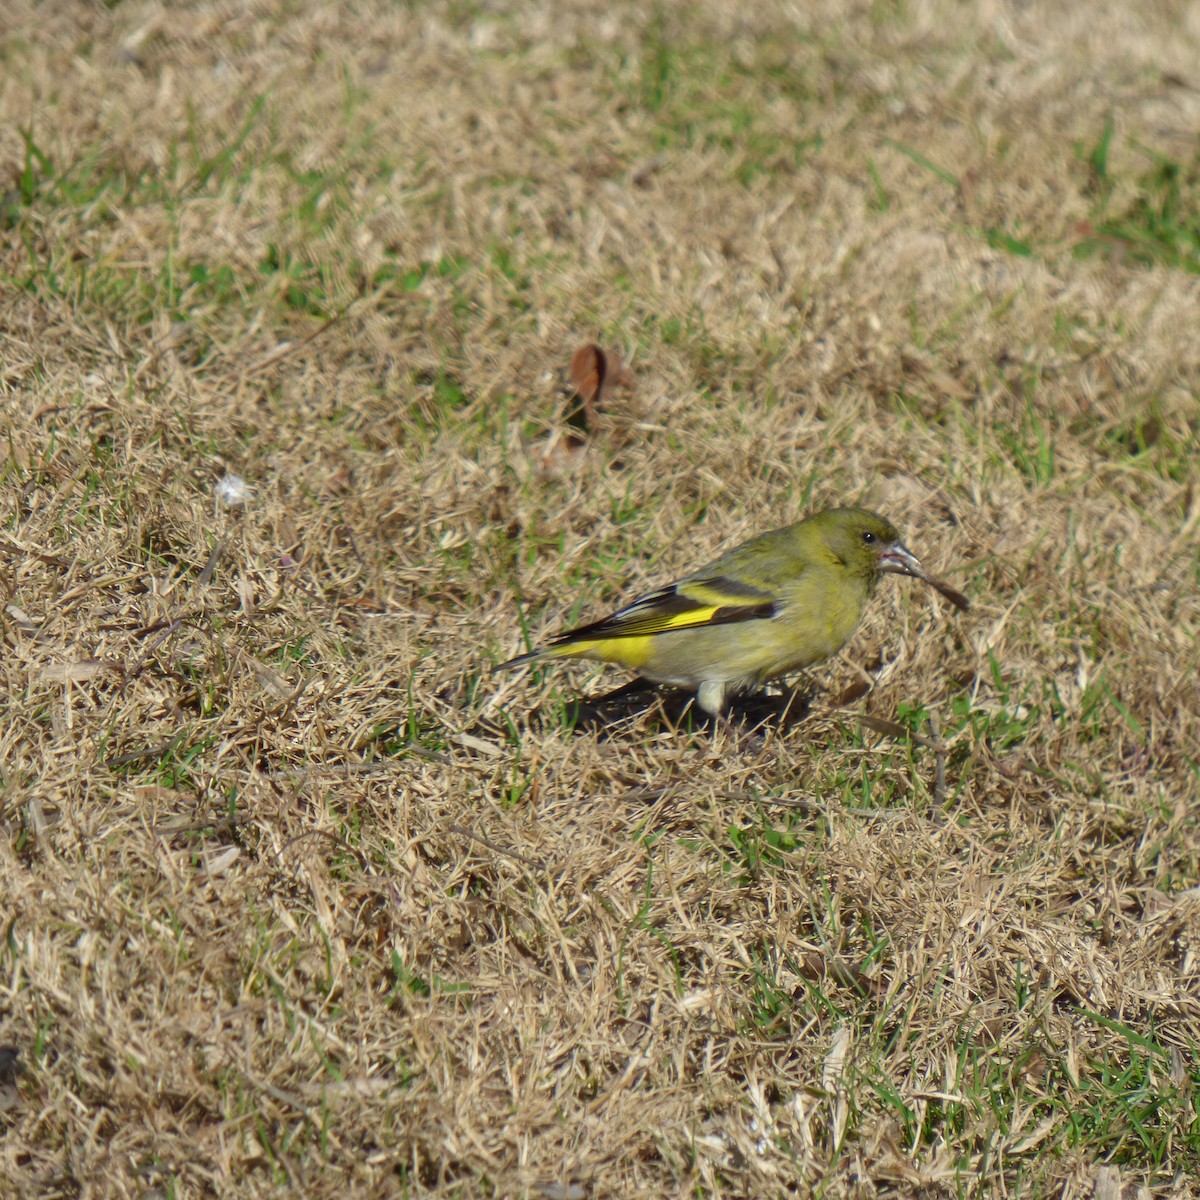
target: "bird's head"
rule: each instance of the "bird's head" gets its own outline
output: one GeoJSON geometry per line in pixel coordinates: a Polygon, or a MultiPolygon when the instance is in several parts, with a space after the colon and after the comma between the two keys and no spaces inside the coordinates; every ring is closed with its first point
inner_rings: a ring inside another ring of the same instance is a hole
{"type": "Polygon", "coordinates": [[[889,572],[927,579],[926,573],[917,557],[901,542],[899,532],[885,517],[868,510],[848,507],[829,510],[813,518],[820,526],[821,536],[827,551],[854,573],[864,576],[874,583],[882,573],[889,572]]]}

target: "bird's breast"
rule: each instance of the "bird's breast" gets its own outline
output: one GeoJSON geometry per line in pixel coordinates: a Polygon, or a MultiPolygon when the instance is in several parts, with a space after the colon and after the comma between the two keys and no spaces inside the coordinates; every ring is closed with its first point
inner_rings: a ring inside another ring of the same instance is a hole
{"type": "Polygon", "coordinates": [[[794,652],[789,668],[802,668],[814,665],[834,655],[850,640],[861,618],[870,590],[866,581],[840,571],[800,581],[786,596],[784,605],[776,618],[787,631],[782,641],[794,652]]]}

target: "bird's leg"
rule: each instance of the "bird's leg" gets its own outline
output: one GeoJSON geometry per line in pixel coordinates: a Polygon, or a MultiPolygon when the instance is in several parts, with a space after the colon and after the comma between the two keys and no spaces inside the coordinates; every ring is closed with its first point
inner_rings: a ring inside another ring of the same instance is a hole
{"type": "Polygon", "coordinates": [[[700,708],[715,718],[719,718],[724,710],[727,698],[727,686],[724,681],[714,680],[703,680],[697,690],[697,702],[700,708]]]}
{"type": "Polygon", "coordinates": [[[722,731],[732,742],[734,753],[740,754],[742,747],[742,730],[722,712],[712,714],[713,726],[713,736],[715,742],[718,730],[722,731]]]}
{"type": "Polygon", "coordinates": [[[726,682],[715,680],[704,680],[697,690],[697,705],[710,716],[713,726],[713,735],[715,740],[718,730],[723,731],[732,741],[736,750],[741,742],[738,730],[725,714],[726,705],[730,694],[730,688],[726,682]]]}

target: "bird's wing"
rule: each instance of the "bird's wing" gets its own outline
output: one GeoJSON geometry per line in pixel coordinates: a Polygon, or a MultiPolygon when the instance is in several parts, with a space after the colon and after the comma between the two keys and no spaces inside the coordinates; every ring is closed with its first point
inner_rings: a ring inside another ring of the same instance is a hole
{"type": "Polygon", "coordinates": [[[693,577],[646,594],[606,618],[568,632],[555,639],[553,645],[612,638],[641,637],[690,628],[773,617],[778,610],[778,601],[768,593],[754,586],[723,576],[693,577]]]}

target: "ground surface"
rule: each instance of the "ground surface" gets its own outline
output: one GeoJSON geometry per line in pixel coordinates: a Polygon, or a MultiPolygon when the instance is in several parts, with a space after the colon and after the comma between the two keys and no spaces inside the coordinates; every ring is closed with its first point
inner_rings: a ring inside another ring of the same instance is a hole
{"type": "Polygon", "coordinates": [[[1198,388],[1200,381],[1200,23],[1191,4],[819,3],[191,5],[10,0],[0,16],[0,572],[4,719],[0,727],[0,1044],[0,1163],[0,1193],[27,1196],[999,1196],[1195,1196],[1200,1147],[1200,791],[1198,388]],[[586,667],[493,676],[499,659],[759,530],[844,499],[884,509],[927,563],[973,597],[966,616],[909,581],[890,580],[810,707],[713,735],[643,696],[579,707],[624,680],[586,667]],[[593,339],[631,364],[584,430],[561,381],[575,347],[593,339]],[[214,491],[227,472],[247,481],[245,504],[214,491]]]}

